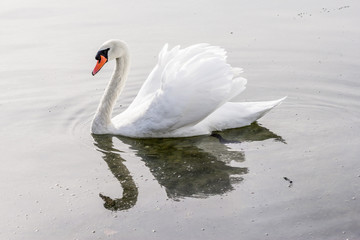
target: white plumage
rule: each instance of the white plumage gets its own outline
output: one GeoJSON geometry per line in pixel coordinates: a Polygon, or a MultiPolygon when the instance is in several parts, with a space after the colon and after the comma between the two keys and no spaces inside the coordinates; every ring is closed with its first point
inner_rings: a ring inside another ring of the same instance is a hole
{"type": "Polygon", "coordinates": [[[124,85],[128,73],[129,57],[127,45],[119,40],[111,40],[104,43],[98,53],[102,53],[103,49],[108,49],[108,60],[116,59],[116,68],[93,120],[92,127],[92,132],[96,134],[111,134],[142,138],[169,137],[182,137],[209,134],[213,131],[239,127],[251,124],[281,102],[284,98],[276,101],[239,103],[229,101],[242,92],[245,88],[247,80],[239,76],[243,70],[236,68],[232,68],[226,61],[226,53],[224,49],[206,44],[199,44],[183,49],[177,46],[169,50],[167,43],[160,52],[158,62],[144,83],[135,99],[125,111],[111,119],[112,108],[124,85]]]}

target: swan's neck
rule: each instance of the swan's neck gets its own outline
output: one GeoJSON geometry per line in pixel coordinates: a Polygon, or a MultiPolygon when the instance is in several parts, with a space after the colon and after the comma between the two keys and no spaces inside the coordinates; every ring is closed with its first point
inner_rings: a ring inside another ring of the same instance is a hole
{"type": "Polygon", "coordinates": [[[116,64],[114,72],[101,100],[94,118],[92,124],[92,132],[96,134],[101,134],[108,133],[108,129],[112,127],[111,118],[114,105],[124,86],[126,81],[129,69],[129,55],[126,50],[122,58],[116,58],[116,64]]]}

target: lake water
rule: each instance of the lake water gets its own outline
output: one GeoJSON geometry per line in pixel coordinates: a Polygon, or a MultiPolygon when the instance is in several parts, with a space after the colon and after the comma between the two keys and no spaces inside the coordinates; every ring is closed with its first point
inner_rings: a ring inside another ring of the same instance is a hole
{"type": "Polygon", "coordinates": [[[16,0],[0,2],[0,49],[1,55],[0,80],[0,160],[0,239],[235,239],[360,239],[360,27],[360,3],[356,1],[238,1],[232,0],[210,1],[75,1],[16,0]],[[243,142],[222,145],[215,137],[205,136],[181,139],[138,140],[112,136],[91,136],[90,123],[114,65],[109,63],[95,78],[90,75],[96,61],[94,57],[100,45],[111,37],[126,40],[131,50],[132,65],[128,83],[116,106],[115,113],[123,111],[130,103],[157,60],[157,55],[163,44],[188,46],[200,42],[206,42],[224,47],[228,52],[228,62],[234,66],[243,68],[249,85],[239,100],[246,101],[271,100],[287,96],[286,101],[252,126],[220,132],[224,138],[243,142]]]}

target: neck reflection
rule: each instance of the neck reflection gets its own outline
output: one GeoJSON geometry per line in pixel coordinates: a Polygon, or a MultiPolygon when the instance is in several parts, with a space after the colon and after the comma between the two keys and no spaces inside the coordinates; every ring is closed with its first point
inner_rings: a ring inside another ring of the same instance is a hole
{"type": "Polygon", "coordinates": [[[107,164],[110,170],[113,174],[119,181],[123,189],[123,194],[122,198],[113,199],[100,193],[99,195],[104,201],[104,208],[115,211],[120,210],[126,210],[131,208],[136,205],[138,194],[138,189],[129,171],[123,162],[125,161],[120,155],[118,150],[114,148],[112,138],[112,136],[108,135],[93,135],[94,140],[94,144],[97,148],[98,151],[103,153],[103,159],[107,164]]]}

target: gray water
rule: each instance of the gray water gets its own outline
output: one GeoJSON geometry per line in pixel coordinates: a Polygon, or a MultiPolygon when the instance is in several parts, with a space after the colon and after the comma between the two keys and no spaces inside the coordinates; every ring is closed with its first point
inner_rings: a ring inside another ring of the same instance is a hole
{"type": "Polygon", "coordinates": [[[360,87],[360,4],[356,1],[238,1],[232,0],[210,1],[57,1],[32,0],[28,1],[1,1],[0,6],[0,125],[0,188],[0,239],[360,239],[360,151],[359,147],[360,87]],[[252,126],[220,132],[225,139],[242,142],[223,144],[217,138],[206,136],[178,139],[139,140],[113,136],[92,136],[89,130],[92,117],[114,66],[108,63],[95,78],[91,74],[99,45],[111,38],[126,40],[131,50],[132,68],[126,88],[116,106],[115,113],[123,111],[135,96],[142,83],[156,62],[158,52],[164,44],[188,46],[200,42],[206,42],[224,47],[228,52],[228,62],[245,70],[244,76],[249,80],[246,90],[239,100],[246,101],[270,100],[288,96],[286,101],[252,126]]]}

